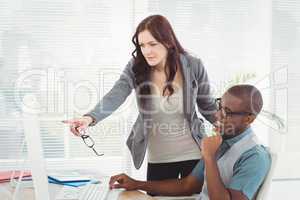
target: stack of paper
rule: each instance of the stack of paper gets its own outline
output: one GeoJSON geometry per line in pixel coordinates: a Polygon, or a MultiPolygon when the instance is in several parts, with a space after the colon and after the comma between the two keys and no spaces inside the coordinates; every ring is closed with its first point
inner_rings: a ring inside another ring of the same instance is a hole
{"type": "Polygon", "coordinates": [[[87,176],[80,175],[78,172],[74,171],[59,171],[55,172],[52,172],[48,174],[48,179],[49,183],[59,184],[64,185],[75,187],[86,185],[87,183],[91,182],[91,178],[87,176]]]}
{"type": "MultiPolygon", "coordinates": [[[[87,184],[91,182],[93,183],[98,182],[94,180],[89,176],[85,175],[81,175],[79,172],[75,171],[56,171],[54,172],[48,173],[48,182],[51,183],[76,187],[82,186],[87,184]]],[[[21,172],[22,171],[0,171],[0,183],[9,182],[10,182],[11,178],[16,179],[20,178],[21,172]]],[[[30,171],[23,171],[22,181],[25,181],[32,180],[32,177],[30,171]]]]}
{"type": "MultiPolygon", "coordinates": [[[[7,182],[9,182],[11,178],[18,179],[20,177],[21,173],[21,171],[0,171],[0,183],[7,182]]],[[[26,171],[23,173],[22,180],[32,180],[32,179],[30,171],[26,171]]]]}

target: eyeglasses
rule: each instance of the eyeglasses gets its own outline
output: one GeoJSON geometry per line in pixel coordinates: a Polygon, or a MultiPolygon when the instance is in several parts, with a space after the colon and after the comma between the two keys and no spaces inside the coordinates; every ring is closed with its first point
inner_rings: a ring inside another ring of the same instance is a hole
{"type": "Polygon", "coordinates": [[[217,98],[216,100],[215,98],[215,101],[217,108],[218,111],[222,111],[221,112],[224,117],[235,115],[254,115],[253,113],[241,111],[242,112],[237,112],[231,111],[231,110],[227,108],[222,106],[221,102],[221,98],[217,98]]]}
{"type": "Polygon", "coordinates": [[[95,143],[91,136],[84,134],[82,134],[81,137],[84,142],[85,143],[87,147],[91,148],[97,156],[101,156],[105,155],[103,153],[101,154],[98,153],[94,148],[95,143]]]}

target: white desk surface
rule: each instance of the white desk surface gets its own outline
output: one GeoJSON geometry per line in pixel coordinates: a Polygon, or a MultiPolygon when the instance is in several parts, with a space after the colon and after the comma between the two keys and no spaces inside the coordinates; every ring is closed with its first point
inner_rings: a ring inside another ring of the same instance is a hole
{"type": "MultiPolygon", "coordinates": [[[[197,200],[196,196],[175,197],[152,197],[142,192],[138,191],[125,191],[120,194],[120,195],[118,200],[197,200]]],[[[19,200],[35,200],[34,194],[34,190],[31,188],[22,188],[21,196],[19,200]]],[[[61,185],[53,184],[49,184],[49,186],[50,200],[55,200],[55,198],[58,193],[62,187],[61,185]]],[[[12,193],[14,189],[8,184],[10,183],[0,183],[0,187],[9,191],[12,193]]],[[[0,189],[0,200],[12,200],[12,198],[5,195],[0,189]]]]}
{"type": "MultiPolygon", "coordinates": [[[[154,200],[154,198],[143,193],[139,191],[125,191],[121,193],[119,199],[117,200],[154,200]]],[[[22,190],[20,200],[35,200],[34,194],[34,190],[31,188],[22,188],[22,190]]],[[[55,197],[62,187],[61,185],[51,184],[49,184],[49,186],[50,200],[55,200],[55,197]]],[[[11,192],[13,191],[13,188],[8,184],[10,183],[0,183],[0,187],[3,189],[6,189],[11,192]]],[[[1,189],[0,191],[0,199],[3,200],[12,200],[12,198],[5,195],[3,191],[1,189]]]]}

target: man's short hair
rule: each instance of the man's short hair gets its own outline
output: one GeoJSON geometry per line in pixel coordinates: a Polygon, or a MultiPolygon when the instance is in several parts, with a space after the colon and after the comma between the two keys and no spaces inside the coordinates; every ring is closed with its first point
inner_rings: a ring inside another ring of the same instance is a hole
{"type": "Polygon", "coordinates": [[[263,105],[263,101],[261,93],[255,86],[246,84],[239,84],[241,85],[236,85],[228,89],[227,92],[232,95],[242,100],[242,105],[245,110],[243,110],[254,114],[257,115],[261,112],[263,105]]]}

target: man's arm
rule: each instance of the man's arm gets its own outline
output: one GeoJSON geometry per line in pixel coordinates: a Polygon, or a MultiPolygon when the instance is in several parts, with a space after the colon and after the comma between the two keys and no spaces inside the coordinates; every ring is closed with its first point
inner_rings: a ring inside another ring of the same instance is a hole
{"type": "Polygon", "coordinates": [[[222,199],[226,200],[230,200],[230,194],[225,187],[221,179],[218,168],[215,158],[210,157],[206,157],[205,159],[204,157],[205,167],[205,173],[206,177],[208,194],[211,200],[213,200],[218,199],[218,200],[222,199]]]}
{"type": "Polygon", "coordinates": [[[209,197],[210,200],[245,200],[249,199],[241,192],[236,190],[231,189],[227,189],[224,185],[221,178],[217,164],[216,157],[216,152],[222,142],[222,137],[219,135],[215,136],[209,137],[203,139],[202,142],[202,154],[205,165],[205,172],[207,184],[207,188],[209,197]]]}
{"type": "Polygon", "coordinates": [[[124,174],[122,174],[111,177],[110,183],[110,187],[111,189],[116,188],[123,188],[127,190],[142,190],[151,193],[163,196],[179,196],[190,195],[201,192],[201,187],[202,189],[203,182],[199,182],[199,180],[195,177],[190,175],[182,179],[174,179],[158,181],[138,181],[131,178],[124,174]],[[114,183],[117,182],[116,184],[114,183]]]}

